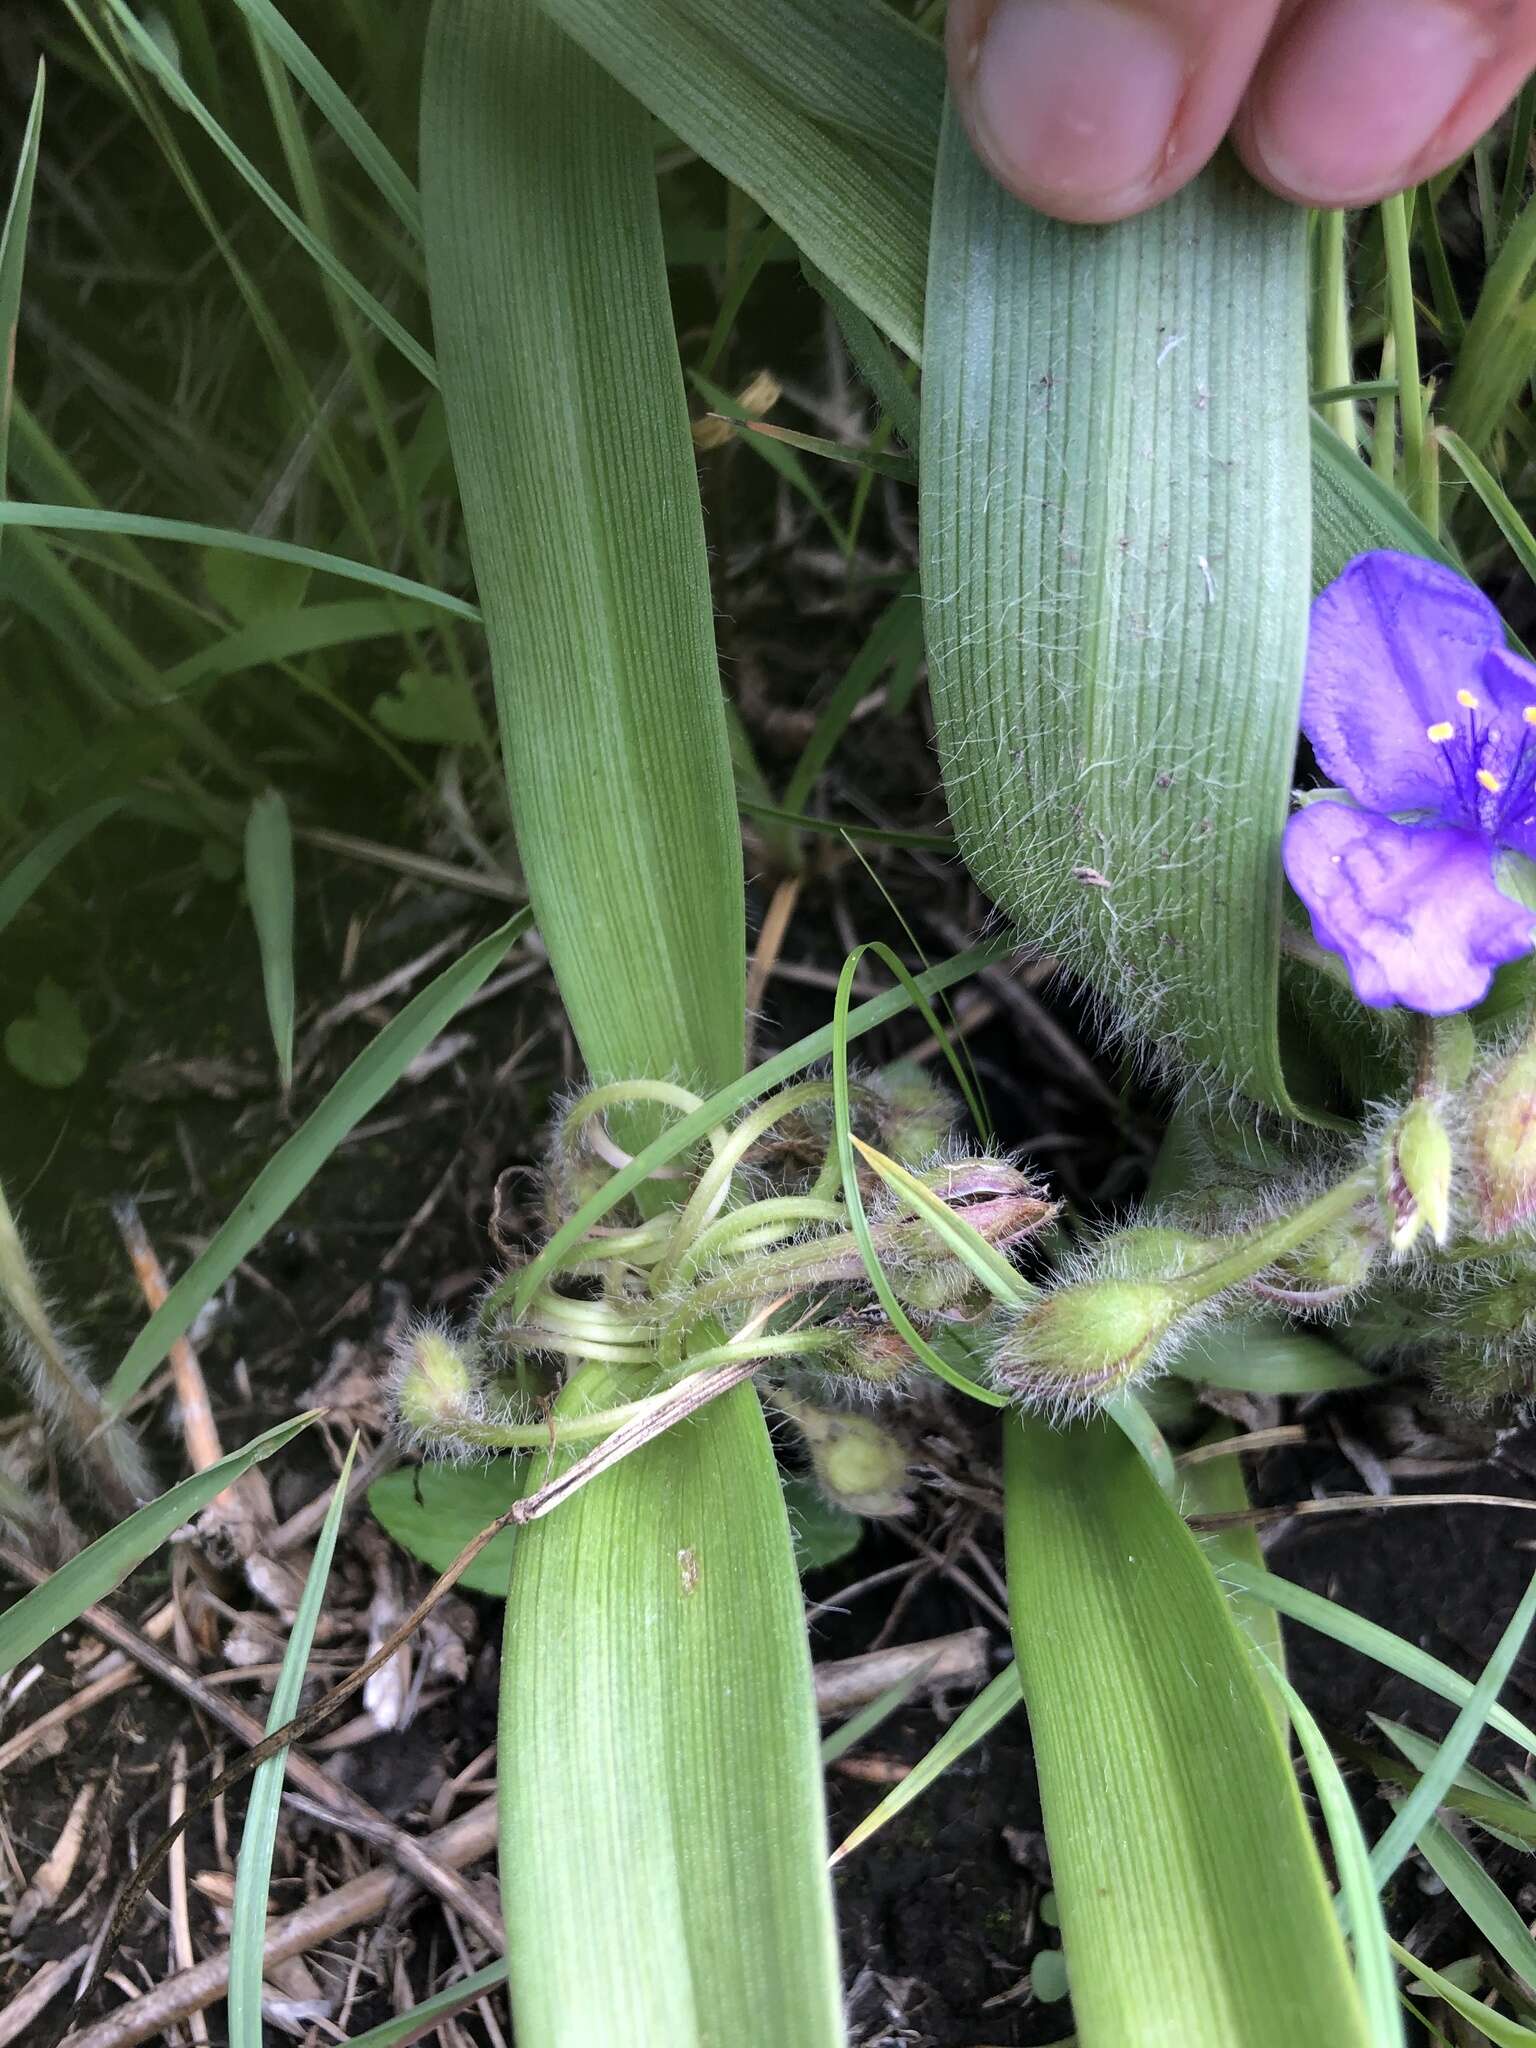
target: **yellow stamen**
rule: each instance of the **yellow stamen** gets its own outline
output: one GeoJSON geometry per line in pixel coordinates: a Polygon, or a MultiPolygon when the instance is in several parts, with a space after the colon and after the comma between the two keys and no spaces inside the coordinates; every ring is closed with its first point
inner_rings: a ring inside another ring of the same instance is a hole
{"type": "Polygon", "coordinates": [[[1502,793],[1504,785],[1493,773],[1486,769],[1478,769],[1476,773],[1476,780],[1482,788],[1491,794],[1497,795],[1502,793]]]}
{"type": "Polygon", "coordinates": [[[1478,700],[1472,692],[1464,688],[1457,691],[1457,701],[1463,708],[1472,709],[1477,708],[1478,700]]]}
{"type": "MultiPolygon", "coordinates": [[[[1426,735],[1429,740],[1436,743],[1448,742],[1454,735],[1454,727],[1450,721],[1441,721],[1427,727],[1426,735]]],[[[1531,722],[1536,725],[1536,716],[1532,716],[1531,722]]],[[[1536,714],[1536,706],[1532,706],[1530,711],[1536,714]]]]}
{"type": "Polygon", "coordinates": [[[1524,707],[1522,715],[1525,722],[1536,727],[1536,703],[1524,707]]]}

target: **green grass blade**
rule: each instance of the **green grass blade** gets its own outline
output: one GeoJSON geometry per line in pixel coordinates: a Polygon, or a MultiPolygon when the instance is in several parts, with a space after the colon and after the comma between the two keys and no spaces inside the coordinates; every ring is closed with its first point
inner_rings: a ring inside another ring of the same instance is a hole
{"type": "Polygon", "coordinates": [[[88,805],[45,833],[0,876],[0,933],[4,930],[69,853],[103,822],[121,809],[126,799],[114,796],[88,805]]]}
{"type": "Polygon", "coordinates": [[[117,1413],[137,1391],[210,1298],[323,1167],[340,1143],[396,1082],[414,1057],[434,1038],[485,981],[532,921],[524,911],[487,936],[412,999],[354,1060],[307,1119],[268,1162],[211,1241],[176,1282],[130,1346],[107,1388],[108,1402],[117,1413]]]}
{"type": "Polygon", "coordinates": [[[1233,1321],[1192,1337],[1169,1363],[1171,1372],[1194,1383],[1270,1395],[1294,1395],[1375,1385],[1377,1377],[1330,1341],[1292,1326],[1255,1319],[1233,1321]]]}
{"type": "MultiPolygon", "coordinates": [[[[253,1774],[237,1860],[230,1930],[230,1960],[227,1998],[230,2048],[263,2048],[262,1992],[263,1962],[271,1868],[286,1768],[287,1750],[263,1761],[253,1774]]],[[[355,1434],[342,1465],[299,1600],[270,1704],[265,1733],[283,1727],[298,1711],[305,1673],[323,1602],[358,1441],[355,1434]]]]}
{"type": "Polygon", "coordinates": [[[1480,2000],[1463,1990],[1451,1980],[1424,1963],[1393,1940],[1390,1947],[1400,1963],[1412,1972],[1415,1980],[1422,1982],[1497,2048],[1536,2048],[1536,2033],[1493,2011],[1480,2000]]]}
{"type": "Polygon", "coordinates": [[[947,126],[936,193],[923,388],[922,531],[932,697],[952,811],[968,865],[1026,937],[1060,954],[1113,1015],[1274,1107],[1289,1108],[1276,1020],[1282,895],[1277,843],[1289,806],[1305,641],[1308,562],[1304,222],[1224,160],[1151,214],[1092,235],[1037,215],[1007,196],[975,158],[956,119],[947,126]]]}
{"type": "Polygon", "coordinates": [[[1271,1681],[1283,1698],[1309,1770],[1333,1851],[1341,1898],[1354,1934],[1356,1977],[1373,2048],[1402,2048],[1404,2038],[1401,2007],[1381,1899],[1371,1872],[1368,1848],[1343,1776],[1314,1717],[1274,1660],[1266,1658],[1271,1681]]]}
{"type": "Polygon", "coordinates": [[[1439,444],[1455,463],[1509,544],[1526,575],[1536,581],[1536,537],[1496,477],[1460,436],[1448,428],[1440,428],[1436,437],[1439,444]]]}
{"type": "Polygon", "coordinates": [[[59,1631],[71,1625],[87,1607],[102,1599],[205,1505],[253,1465],[272,1455],[315,1419],[320,1411],[309,1411],[267,1431],[207,1469],[183,1481],[130,1516],[79,1553],[0,1615],[0,1672],[9,1671],[59,1631]]]}
{"type": "Polygon", "coordinates": [[[278,790],[269,790],[254,800],[247,815],[244,839],[245,881],[260,951],[266,1007],[276,1053],[281,1087],[285,1097],[292,1084],[295,999],[294,952],[294,880],[292,828],[286,804],[278,790]]]}
{"type": "Polygon", "coordinates": [[[807,263],[805,267],[807,278],[831,309],[856,367],[904,445],[916,455],[920,439],[920,419],[917,393],[903,373],[902,366],[872,320],[828,278],[807,263]]]}
{"type": "Polygon", "coordinates": [[[168,692],[179,693],[252,669],[291,661],[303,655],[377,638],[404,636],[427,623],[431,616],[422,605],[391,600],[360,600],[302,606],[289,611],[272,613],[234,631],[194,653],[165,673],[163,683],[168,692]]]}
{"type": "Polygon", "coordinates": [[[822,771],[846,731],[857,706],[915,638],[921,643],[922,621],[920,605],[912,592],[903,592],[882,612],[844,675],[819,712],[815,726],[785,787],[783,809],[788,812],[802,812],[822,771]]]}
{"type": "Polygon", "coordinates": [[[1509,408],[1529,380],[1536,343],[1536,298],[1531,289],[1536,265],[1536,201],[1528,201],[1483,280],[1476,307],[1467,325],[1444,404],[1445,420],[1478,455],[1486,452],[1509,408]]]}
{"type": "Polygon", "coordinates": [[[497,1961],[451,1984],[442,1991],[360,2035],[350,2037],[349,2048],[405,2048],[408,2044],[427,2039],[430,2031],[443,2019],[450,2018],[487,1991],[496,1988],[506,1981],[507,1967],[505,1961],[497,1961]]]}
{"type": "Polygon", "coordinates": [[[1536,1943],[1525,1920],[1486,1871],[1477,1856],[1440,1822],[1431,1818],[1418,1833],[1417,1848],[1469,1918],[1514,1973],[1536,1992],[1536,1943]]]}
{"type": "Polygon", "coordinates": [[[1396,1811],[1391,1823],[1371,1851],[1372,1870],[1379,1887],[1386,1884],[1451,1786],[1481,1732],[1536,1617],[1536,1578],[1534,1574],[1527,1590],[1434,1759],[1396,1811]]]}
{"type": "Polygon", "coordinates": [[[924,1757],[912,1769],[847,1836],[834,1853],[834,1863],[844,1860],[922,1795],[969,1750],[989,1735],[1023,1699],[1017,1664],[1007,1665],[964,1709],[924,1757]]]}
{"type": "Polygon", "coordinates": [[[122,0],[103,0],[116,29],[142,65],[152,73],[170,98],[193,118],[241,178],[334,285],[428,383],[437,386],[437,372],[432,357],[275,190],[196,95],[179,70],[122,0]]]}
{"type": "Polygon", "coordinates": [[[1010,1601],[1081,2048],[1293,2048],[1305,2040],[1361,2048],[1370,2038],[1297,1790],[1254,1665],[1198,1544],[1123,1437],[1097,1423],[1056,1432],[1030,1417],[1007,1423],[1005,1516],[1010,1601]]]}
{"type": "Polygon", "coordinates": [[[46,70],[40,60],[30,108],[23,132],[14,179],[0,235],[0,497],[8,488],[7,458],[16,344],[28,230],[41,135],[46,70]]]}
{"type": "MultiPolygon", "coordinates": [[[[1473,1696],[1474,1684],[1426,1652],[1344,1606],[1268,1571],[1231,1561],[1223,1566],[1221,1577],[1228,1587],[1273,1606],[1283,1615],[1315,1629],[1456,1704],[1464,1706],[1473,1696]]],[[[1528,1750],[1536,1751],[1536,1730],[1494,1702],[1486,1713],[1486,1724],[1528,1750]]]]}
{"type": "Polygon", "coordinates": [[[603,1077],[674,1073],[712,1088],[736,1077],[742,1064],[745,961],[741,853],[715,648],[702,520],[665,279],[648,120],[527,6],[442,0],[429,50],[421,152],[434,321],[445,370],[445,406],[492,656],[518,843],[541,931],[585,1059],[603,1077]]]}
{"type": "Polygon", "coordinates": [[[412,238],[419,242],[423,233],[419,198],[410,180],[342,88],[270,0],[234,0],[258,36],[273,51],[326,119],[412,238]]]}
{"type": "Polygon", "coordinates": [[[171,541],[200,547],[224,548],[316,570],[410,599],[476,623],[481,615],[474,605],[420,583],[370,565],[305,546],[195,522],[81,506],[36,504],[29,502],[0,502],[0,528],[17,527],[40,531],[101,533],[171,541]]]}

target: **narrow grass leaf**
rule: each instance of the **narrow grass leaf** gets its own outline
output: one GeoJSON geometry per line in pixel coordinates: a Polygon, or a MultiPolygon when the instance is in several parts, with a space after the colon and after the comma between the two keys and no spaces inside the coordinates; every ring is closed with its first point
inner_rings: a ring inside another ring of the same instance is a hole
{"type": "Polygon", "coordinates": [[[1289,805],[1306,632],[1308,560],[1304,221],[1224,159],[1154,212],[1089,235],[1020,206],[976,159],[956,118],[947,123],[935,198],[923,383],[922,539],[932,698],[951,809],[968,866],[1029,941],[1049,948],[1088,983],[1105,1012],[1276,1108],[1291,1109],[1276,1029],[1282,897],[1278,842],[1289,805]]]}
{"type": "Polygon", "coordinates": [[[918,474],[916,460],[909,455],[890,453],[870,447],[856,446],[758,420],[738,422],[741,437],[775,441],[786,447],[800,450],[840,464],[908,483],[915,482],[918,474]]]}
{"type": "Polygon", "coordinates": [[[962,1711],[933,1747],[848,1835],[834,1853],[833,1863],[843,1861],[913,1803],[974,1746],[986,1738],[1024,1699],[1017,1664],[1010,1663],[962,1711]]]}
{"type": "Polygon", "coordinates": [[[1529,200],[1513,225],[1495,261],[1483,277],[1477,303],[1461,341],[1456,367],[1445,395],[1444,412],[1447,422],[1478,455],[1486,452],[1512,404],[1529,381],[1536,350],[1536,292],[1531,287],[1536,268],[1536,199],[1529,200]]]}
{"type": "Polygon", "coordinates": [[[1306,1761],[1333,1851],[1341,1902],[1353,1933],[1356,1978],[1373,2048],[1402,2048],[1404,2037],[1402,2015],[1385,1918],[1370,1866],[1368,1847],[1344,1778],[1314,1717],[1277,1662],[1266,1656],[1270,1680],[1284,1702],[1306,1761]]]}
{"type": "Polygon", "coordinates": [[[212,1466],[184,1480],[116,1525],[0,1615],[0,1673],[11,1669],[108,1594],[206,1504],[253,1465],[273,1455],[321,1413],[314,1409],[272,1428],[212,1466]]]}
{"type": "Polygon", "coordinates": [[[904,445],[916,456],[920,438],[920,417],[917,393],[885,338],[868,316],[832,280],[809,264],[803,266],[808,280],[830,307],[856,368],[904,445]]]}
{"type": "Polygon", "coordinates": [[[820,1749],[822,1767],[827,1767],[859,1744],[918,1690],[938,1657],[934,1655],[896,1680],[823,1740],[820,1749]]]}
{"type": "Polygon", "coordinates": [[[922,613],[915,591],[902,591],[880,615],[831,695],[818,713],[814,728],[784,789],[784,810],[801,813],[822,771],[847,729],[856,709],[891,665],[899,661],[914,640],[922,646],[922,613]]]}
{"type": "Polygon", "coordinates": [[[245,881],[259,948],[267,1013],[276,1053],[281,1086],[285,1096],[292,1084],[295,1000],[293,835],[287,804],[275,788],[254,799],[247,815],[244,839],[245,881]]]}
{"type": "Polygon", "coordinates": [[[118,32],[143,66],[151,72],[170,98],[193,118],[245,183],[344,296],[429,384],[437,386],[437,369],[430,354],[281,197],[192,90],[186,79],[122,0],[102,0],[118,32]]]}
{"type": "Polygon", "coordinates": [[[1478,1857],[1438,1820],[1430,1819],[1419,1832],[1416,1845],[1438,1877],[1499,1956],[1536,1997],[1536,1945],[1526,1921],[1487,1872],[1478,1857]]]}
{"type": "Polygon", "coordinates": [[[1006,1426],[1006,1536],[1010,1600],[1079,2038],[1085,2048],[1294,2048],[1298,2040],[1361,2048],[1371,2040],[1294,1779],[1252,1660],[1199,1545],[1124,1438],[1097,1422],[1057,1431],[1030,1417],[1012,1417],[1006,1426]]]}
{"type": "Polygon", "coordinates": [[[442,1991],[360,2035],[349,2037],[349,2048],[403,2048],[427,2038],[441,2023],[505,1982],[507,1973],[506,1961],[496,1961],[450,1984],[442,1991]]]}
{"type": "Polygon", "coordinates": [[[272,50],[323,115],[412,238],[419,242],[422,236],[420,201],[414,186],[384,144],[343,89],[270,0],[234,0],[258,36],[272,50]]]}
{"type": "Polygon", "coordinates": [[[1270,1395],[1294,1395],[1375,1385],[1376,1376],[1326,1339],[1277,1322],[1254,1320],[1233,1322],[1191,1337],[1169,1363],[1171,1372],[1193,1383],[1270,1395]]]}
{"type": "Polygon", "coordinates": [[[15,174],[0,235],[0,498],[8,488],[7,460],[16,346],[28,230],[41,135],[46,69],[39,59],[29,112],[22,134],[15,174]]]}
{"type": "Polygon", "coordinates": [[[1379,1887],[1386,1884],[1451,1786],[1481,1732],[1536,1617],[1536,1578],[1535,1574],[1496,1647],[1432,1762],[1394,1814],[1392,1821],[1371,1852],[1372,1869],[1379,1887]]]}
{"type": "Polygon", "coordinates": [[[1391,1950],[1402,1965],[1497,2048],[1536,2048],[1536,2033],[1493,2011],[1484,2003],[1432,1968],[1393,1940],[1391,1950]]]}
{"type": "MultiPolygon", "coordinates": [[[[1473,1698],[1474,1684],[1433,1656],[1352,1610],[1266,1570],[1237,1562],[1225,1563],[1220,1576],[1227,1587],[1274,1606],[1282,1615],[1309,1626],[1453,1703],[1464,1706],[1473,1698]]],[[[1485,1718],[1487,1725],[1527,1749],[1536,1752],[1536,1730],[1495,1702],[1490,1702],[1485,1718]]]]}
{"type": "Polygon", "coordinates": [[[412,1061],[482,985],[533,920],[523,911],[477,944],[407,1004],[349,1066],[312,1113],[265,1166],[207,1246],[173,1285],[166,1299],[137,1335],[107,1387],[108,1401],[120,1413],[206,1303],[316,1175],[353,1128],[395,1084],[412,1061]]]}
{"type": "Polygon", "coordinates": [[[201,547],[225,548],[303,566],[410,599],[475,623],[481,616],[476,606],[420,583],[370,565],[305,546],[204,524],[90,507],[0,501],[0,528],[17,527],[40,531],[100,533],[170,541],[201,547]]]}
{"type": "Polygon", "coordinates": [[[1437,442],[1456,464],[1509,544],[1526,575],[1536,581],[1536,537],[1496,477],[1461,437],[1450,429],[1442,427],[1437,432],[1437,442]]]}
{"type": "Polygon", "coordinates": [[[216,640],[164,672],[164,688],[176,694],[254,669],[289,662],[303,655],[378,638],[403,637],[429,623],[432,615],[420,603],[370,599],[308,605],[268,614],[216,640]]]}
{"type": "Polygon", "coordinates": [[[86,806],[46,832],[0,876],[0,933],[8,926],[65,858],[108,818],[120,811],[127,799],[113,796],[86,806]]]}
{"type": "MultiPolygon", "coordinates": [[[[286,1749],[261,1763],[253,1774],[237,1860],[229,1939],[230,1957],[227,1998],[230,2048],[263,2048],[262,1990],[264,1950],[271,1868],[287,1761],[286,1749]]],[[[354,1435],[339,1473],[295,1612],[270,1704],[265,1733],[270,1734],[290,1721],[298,1711],[305,1673],[322,1608],[358,1441],[354,1435]]]]}

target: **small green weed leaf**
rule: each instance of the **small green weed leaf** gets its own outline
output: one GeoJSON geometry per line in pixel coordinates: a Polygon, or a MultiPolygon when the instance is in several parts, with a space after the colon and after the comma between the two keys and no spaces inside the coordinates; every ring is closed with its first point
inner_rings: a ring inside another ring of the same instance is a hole
{"type": "Polygon", "coordinates": [[[847,1510],[827,1501],[812,1479],[796,1474],[784,1478],[783,1489],[790,1520],[798,1569],[802,1574],[834,1564],[855,1550],[863,1534],[864,1522],[847,1510]]]}
{"type": "Polygon", "coordinates": [[[312,571],[308,564],[215,548],[205,550],[202,561],[203,580],[212,599],[240,625],[254,625],[272,615],[291,612],[303,604],[312,571]]]}
{"type": "Polygon", "coordinates": [[[75,1084],[86,1071],[90,1039],[74,997],[47,976],[37,985],[32,1012],[13,1019],[6,1029],[3,1042],[9,1063],[21,1076],[38,1087],[61,1090],[75,1084]]]}
{"type": "Polygon", "coordinates": [[[294,875],[292,830],[285,799],[274,789],[255,799],[247,815],[245,835],[245,871],[247,890],[260,951],[266,1006],[276,1052],[280,1080],[285,1095],[292,1083],[295,1000],[294,947],[294,875]]]}
{"type": "Polygon", "coordinates": [[[207,1469],[188,1478],[130,1516],[78,1554],[0,1615],[0,1673],[11,1669],[110,1592],[205,1505],[253,1465],[271,1456],[319,1416],[315,1409],[274,1427],[207,1469]]]}
{"type": "MultiPolygon", "coordinates": [[[[440,1573],[478,1534],[501,1515],[521,1493],[527,1462],[502,1457],[478,1466],[432,1464],[396,1469],[372,1483],[367,1496],[371,1512],[397,1544],[440,1573]]],[[[494,1538],[467,1569],[460,1582],[463,1587],[502,1600],[506,1596],[515,1532],[509,1528],[494,1538]]]]}
{"type": "Polygon", "coordinates": [[[1057,2003],[1070,1996],[1064,1951],[1058,1948],[1046,1948],[1037,1952],[1031,1963],[1030,1972],[1030,1986],[1035,1997],[1044,2003],[1057,2003]]]}
{"type": "Polygon", "coordinates": [[[393,691],[376,698],[371,709],[374,719],[395,737],[411,742],[442,746],[471,746],[484,742],[485,734],[471,686],[462,677],[409,670],[401,676],[393,691]]]}

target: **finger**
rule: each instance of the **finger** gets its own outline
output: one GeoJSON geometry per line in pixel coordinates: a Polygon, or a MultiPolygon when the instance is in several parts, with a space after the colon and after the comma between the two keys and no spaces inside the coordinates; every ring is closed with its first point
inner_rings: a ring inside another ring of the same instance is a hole
{"type": "Polygon", "coordinates": [[[1444,168],[1484,133],[1536,64],[1536,0],[1308,0],[1278,30],[1260,65],[1237,123],[1237,144],[1253,172],[1284,195],[1319,206],[1358,206],[1402,189],[1444,168]]]}
{"type": "Polygon", "coordinates": [[[1276,14],[1279,0],[950,0],[947,37],[952,92],[977,152],[1005,185],[1041,210],[1075,221],[1102,222],[1140,211],[1179,188],[1208,160],[1234,116],[1276,14]]]}

